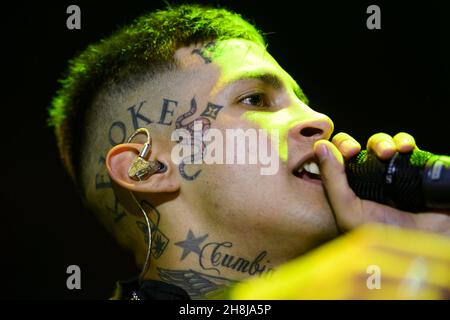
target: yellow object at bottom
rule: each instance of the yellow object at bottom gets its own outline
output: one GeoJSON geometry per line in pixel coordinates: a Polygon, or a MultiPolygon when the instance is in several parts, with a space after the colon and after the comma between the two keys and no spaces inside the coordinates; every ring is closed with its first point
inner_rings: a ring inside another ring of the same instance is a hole
{"type": "Polygon", "coordinates": [[[229,299],[450,299],[450,238],[434,234],[376,224],[361,227],[294,260],[278,267],[272,275],[259,278],[252,278],[233,287],[228,293],[229,299]]]}

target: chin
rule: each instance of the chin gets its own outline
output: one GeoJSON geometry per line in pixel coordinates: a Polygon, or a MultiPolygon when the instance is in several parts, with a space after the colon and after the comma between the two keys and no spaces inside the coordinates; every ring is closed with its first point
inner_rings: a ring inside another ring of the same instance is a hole
{"type": "Polygon", "coordinates": [[[305,205],[304,203],[295,208],[291,208],[293,214],[289,215],[287,228],[289,228],[291,233],[300,239],[309,239],[311,243],[318,244],[328,241],[338,236],[339,232],[331,209],[326,200],[324,199],[326,201],[313,203],[305,205]]]}

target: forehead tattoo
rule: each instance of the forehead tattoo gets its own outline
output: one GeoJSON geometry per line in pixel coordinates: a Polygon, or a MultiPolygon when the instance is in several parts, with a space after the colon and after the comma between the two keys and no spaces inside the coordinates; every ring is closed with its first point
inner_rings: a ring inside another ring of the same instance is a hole
{"type": "Polygon", "coordinates": [[[197,48],[192,50],[191,54],[194,55],[198,55],[203,59],[205,64],[208,64],[212,62],[212,50],[215,46],[216,43],[214,42],[209,42],[202,48],[197,48]]]}

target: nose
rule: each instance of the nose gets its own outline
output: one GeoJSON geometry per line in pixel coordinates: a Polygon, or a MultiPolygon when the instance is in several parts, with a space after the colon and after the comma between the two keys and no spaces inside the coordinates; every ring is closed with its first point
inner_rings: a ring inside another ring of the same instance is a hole
{"type": "Polygon", "coordinates": [[[322,139],[328,139],[330,138],[334,128],[334,125],[331,119],[327,116],[323,114],[314,111],[306,120],[302,121],[290,129],[289,135],[295,140],[301,142],[310,141],[314,141],[322,139]]]}

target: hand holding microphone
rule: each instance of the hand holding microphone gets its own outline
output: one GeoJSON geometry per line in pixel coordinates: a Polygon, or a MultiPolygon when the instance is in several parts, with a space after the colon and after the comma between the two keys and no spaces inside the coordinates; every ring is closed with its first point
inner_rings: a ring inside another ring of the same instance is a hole
{"type": "Polygon", "coordinates": [[[416,147],[413,137],[405,133],[400,133],[393,137],[383,133],[373,135],[369,140],[367,146],[368,151],[360,153],[356,159],[351,159],[360,152],[361,147],[352,137],[344,133],[339,133],[333,139],[332,143],[325,140],[317,141],[314,146],[314,150],[319,161],[322,181],[330,204],[333,210],[338,225],[343,232],[368,222],[378,222],[441,233],[450,235],[450,215],[437,212],[447,208],[448,202],[446,197],[448,190],[445,186],[439,185],[436,191],[436,186],[431,179],[439,174],[448,174],[448,171],[442,171],[447,164],[441,162],[449,161],[449,157],[441,157],[440,162],[436,162],[436,156],[433,160],[430,153],[416,151],[411,154],[416,147]],[[414,179],[410,172],[415,172],[421,179],[424,173],[429,174],[428,189],[419,188],[410,181],[414,179]],[[405,172],[405,166],[413,154],[418,165],[412,168],[408,167],[405,172]],[[410,213],[430,206],[439,210],[432,209],[422,213],[410,213]],[[400,170],[406,173],[406,177],[398,178],[397,174],[400,170]],[[419,195],[425,192],[428,198],[421,202],[419,195]],[[392,205],[397,205],[397,209],[385,204],[369,200],[367,198],[392,205]],[[416,190],[416,195],[411,198],[412,189],[416,190]],[[349,162],[344,166],[344,159],[349,162]],[[391,178],[396,178],[389,184],[391,178]],[[404,197],[397,198],[399,194],[404,197]],[[365,199],[359,198],[357,194],[365,199]]]}

